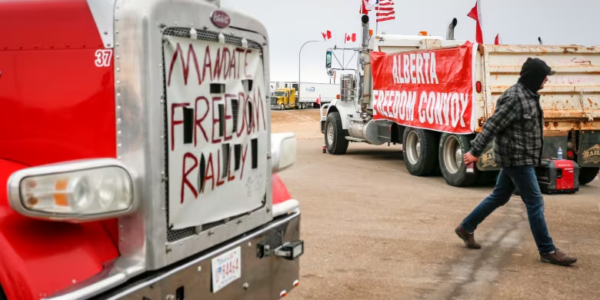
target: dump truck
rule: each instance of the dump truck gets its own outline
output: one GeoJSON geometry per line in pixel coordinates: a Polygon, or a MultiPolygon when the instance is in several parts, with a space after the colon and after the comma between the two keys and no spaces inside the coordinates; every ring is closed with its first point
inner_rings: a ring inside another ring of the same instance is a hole
{"type": "Polygon", "coordinates": [[[494,160],[493,141],[487,146],[472,173],[468,172],[461,156],[470,149],[470,142],[481,130],[487,119],[494,113],[496,101],[506,89],[517,82],[522,64],[530,57],[539,57],[548,63],[556,72],[540,92],[540,103],[544,113],[544,141],[541,158],[556,159],[560,148],[568,160],[575,162],[580,167],[578,181],[583,186],[596,178],[600,165],[600,47],[573,45],[494,45],[472,43],[453,39],[456,18],[450,26],[447,37],[374,34],[369,29],[369,17],[365,15],[361,18],[363,29],[361,46],[353,48],[335,48],[326,50],[326,69],[348,70],[332,66],[332,57],[336,50],[358,52],[358,63],[353,73],[341,75],[340,98],[321,108],[320,128],[324,136],[324,152],[339,155],[346,153],[350,143],[367,143],[373,145],[400,144],[405,166],[409,173],[416,176],[441,175],[450,186],[462,187],[495,182],[500,167],[494,160]]]}
{"type": "Polygon", "coordinates": [[[296,140],[293,133],[271,134],[268,78],[270,41],[264,24],[249,15],[220,7],[219,1],[195,0],[50,0],[42,1],[0,1],[0,105],[0,295],[2,300],[157,299],[280,299],[299,285],[299,259],[305,248],[300,238],[300,203],[293,199],[278,174],[295,163],[296,140]]]}

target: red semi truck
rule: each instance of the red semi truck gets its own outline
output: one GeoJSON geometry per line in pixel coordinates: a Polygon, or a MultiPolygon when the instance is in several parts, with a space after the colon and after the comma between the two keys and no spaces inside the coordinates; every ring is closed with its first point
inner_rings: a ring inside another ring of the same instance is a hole
{"type": "Polygon", "coordinates": [[[299,284],[299,256],[303,253],[298,202],[292,198],[276,174],[295,163],[296,142],[294,134],[270,134],[268,35],[262,23],[244,14],[220,8],[219,1],[191,0],[42,0],[36,1],[0,1],[0,142],[0,226],[0,299],[18,300],[45,299],[279,299],[299,284]]]}

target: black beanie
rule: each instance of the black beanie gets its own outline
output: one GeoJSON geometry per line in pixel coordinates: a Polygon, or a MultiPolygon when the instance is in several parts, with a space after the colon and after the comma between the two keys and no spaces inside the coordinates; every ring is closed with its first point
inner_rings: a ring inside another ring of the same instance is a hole
{"type": "Polygon", "coordinates": [[[533,92],[536,93],[540,90],[543,82],[546,77],[555,73],[543,60],[536,58],[528,58],[526,62],[523,64],[522,69],[520,73],[520,77],[519,82],[520,82],[533,92]]]}

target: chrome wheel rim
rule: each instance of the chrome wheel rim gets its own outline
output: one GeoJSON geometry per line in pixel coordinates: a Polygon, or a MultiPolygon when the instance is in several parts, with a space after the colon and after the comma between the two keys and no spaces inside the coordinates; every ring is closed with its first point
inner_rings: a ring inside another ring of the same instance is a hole
{"type": "Polygon", "coordinates": [[[459,170],[462,164],[463,156],[462,150],[456,136],[449,136],[445,141],[443,147],[443,151],[444,165],[447,171],[452,174],[456,174],[459,170]]]}
{"type": "Polygon", "coordinates": [[[333,142],[334,136],[334,128],[332,123],[328,123],[327,128],[327,144],[331,146],[333,142]]]}
{"type": "Polygon", "coordinates": [[[407,137],[407,140],[406,151],[409,162],[413,165],[417,164],[419,160],[420,156],[420,140],[418,136],[415,131],[410,131],[407,137]]]}

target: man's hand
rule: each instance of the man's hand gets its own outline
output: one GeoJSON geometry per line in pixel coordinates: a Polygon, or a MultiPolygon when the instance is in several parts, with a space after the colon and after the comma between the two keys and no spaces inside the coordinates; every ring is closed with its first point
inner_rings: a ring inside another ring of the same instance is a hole
{"type": "Polygon", "coordinates": [[[478,158],[472,155],[471,152],[467,152],[467,153],[463,155],[463,159],[465,164],[467,165],[471,163],[476,163],[478,160],[478,158]]]}

